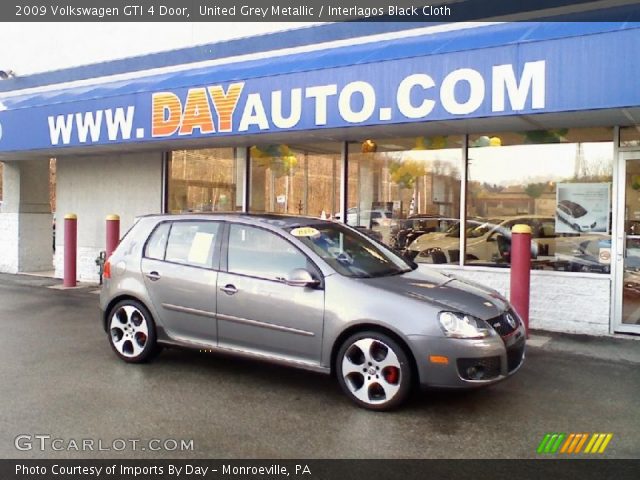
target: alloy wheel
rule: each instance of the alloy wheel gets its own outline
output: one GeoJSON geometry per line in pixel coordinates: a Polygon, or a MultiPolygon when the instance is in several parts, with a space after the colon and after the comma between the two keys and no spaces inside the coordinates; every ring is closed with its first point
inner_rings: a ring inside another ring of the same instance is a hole
{"type": "Polygon", "coordinates": [[[403,369],[397,354],[390,346],[378,339],[366,337],[354,341],[345,351],[342,358],[341,371],[345,385],[351,394],[362,403],[369,405],[382,405],[394,399],[401,388],[403,380],[403,369]]]}
{"type": "Polygon", "coordinates": [[[113,312],[110,322],[110,333],[112,345],[122,356],[133,359],[140,356],[143,352],[149,340],[149,329],[148,320],[140,309],[132,305],[122,305],[113,312]]]}

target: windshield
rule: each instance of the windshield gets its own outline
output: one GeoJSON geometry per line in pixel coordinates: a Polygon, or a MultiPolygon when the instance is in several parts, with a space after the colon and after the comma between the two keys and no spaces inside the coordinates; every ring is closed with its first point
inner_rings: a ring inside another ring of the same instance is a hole
{"type": "Polygon", "coordinates": [[[473,228],[467,230],[467,236],[470,238],[476,238],[481,237],[488,233],[490,230],[497,229],[497,226],[501,223],[501,219],[489,219],[484,223],[478,224],[473,228]]]}
{"type": "Polygon", "coordinates": [[[414,268],[406,260],[368,238],[341,224],[323,223],[301,227],[291,228],[290,232],[322,258],[340,274],[350,277],[368,278],[395,275],[408,272],[414,268]]]}
{"type": "Polygon", "coordinates": [[[452,225],[445,231],[446,236],[448,237],[452,237],[459,238],[460,234],[460,222],[457,223],[452,225]]]}

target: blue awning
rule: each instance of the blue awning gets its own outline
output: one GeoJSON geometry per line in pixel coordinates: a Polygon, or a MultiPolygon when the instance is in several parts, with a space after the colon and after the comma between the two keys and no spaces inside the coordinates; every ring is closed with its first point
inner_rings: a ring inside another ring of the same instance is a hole
{"type": "Polygon", "coordinates": [[[529,23],[523,22],[494,25],[384,41],[279,57],[268,57],[258,60],[196,68],[178,72],[137,78],[95,85],[56,90],[44,93],[34,93],[5,99],[0,92],[0,100],[7,109],[25,108],[70,102],[91,100],[121,95],[128,95],[145,92],[172,90],[199,85],[274,76],[284,74],[342,67],[400,59],[482,49],[579,36],[637,28],[640,24],[586,22],[588,23],[529,23]]]}
{"type": "Polygon", "coordinates": [[[151,76],[136,75],[126,80],[42,91],[36,89],[17,96],[0,92],[0,152],[4,152],[219,136],[469,118],[640,106],[640,93],[635,80],[640,77],[640,68],[634,53],[640,50],[640,23],[571,23],[549,22],[497,24],[416,35],[417,30],[409,30],[400,38],[280,56],[265,55],[259,59],[202,66],[151,76]],[[222,107],[233,84],[238,94],[230,111],[222,107]],[[161,100],[153,95],[161,92],[167,93],[161,100]]]}

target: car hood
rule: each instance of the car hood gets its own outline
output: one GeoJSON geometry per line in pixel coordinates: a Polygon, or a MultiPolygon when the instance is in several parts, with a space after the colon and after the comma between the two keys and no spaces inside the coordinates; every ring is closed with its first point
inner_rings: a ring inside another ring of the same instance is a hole
{"type": "Polygon", "coordinates": [[[445,310],[460,312],[485,320],[493,318],[504,312],[510,305],[496,292],[484,286],[435,271],[430,271],[425,267],[420,267],[415,270],[406,274],[367,279],[362,279],[362,281],[372,287],[386,292],[390,292],[435,305],[445,310]]]}
{"type": "Polygon", "coordinates": [[[418,237],[413,241],[409,247],[414,244],[418,245],[432,242],[436,240],[446,239],[447,238],[452,238],[446,236],[449,235],[445,232],[428,232],[430,233],[423,234],[418,237]]]}
{"type": "Polygon", "coordinates": [[[428,248],[439,248],[444,250],[455,249],[459,249],[460,241],[458,237],[448,237],[444,235],[436,237],[427,237],[426,235],[422,235],[409,245],[408,249],[414,251],[422,251],[428,248]]]}

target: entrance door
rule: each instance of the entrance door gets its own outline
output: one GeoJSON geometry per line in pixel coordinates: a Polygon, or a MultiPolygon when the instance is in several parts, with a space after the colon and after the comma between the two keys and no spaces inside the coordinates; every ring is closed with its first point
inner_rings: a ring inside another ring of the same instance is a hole
{"type": "Polygon", "coordinates": [[[618,183],[617,234],[619,248],[616,257],[616,270],[615,287],[616,297],[614,323],[614,330],[618,332],[636,333],[640,334],[640,152],[620,152],[620,158],[618,183]]]}

